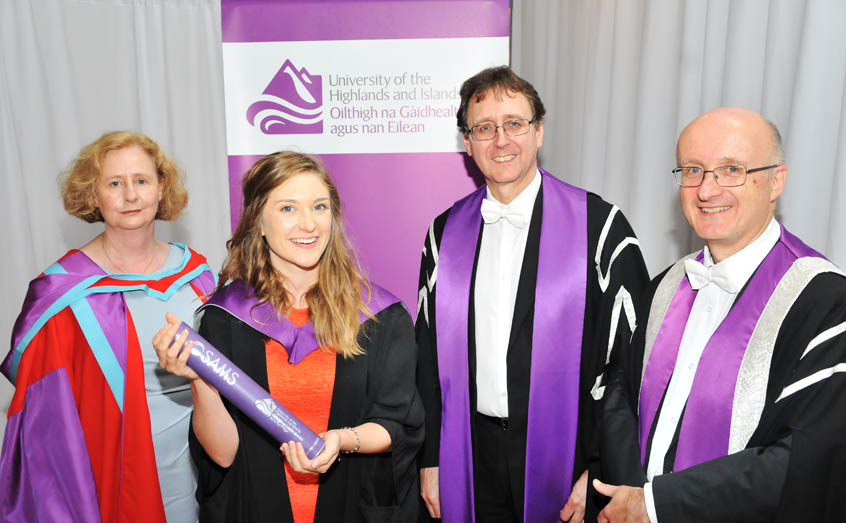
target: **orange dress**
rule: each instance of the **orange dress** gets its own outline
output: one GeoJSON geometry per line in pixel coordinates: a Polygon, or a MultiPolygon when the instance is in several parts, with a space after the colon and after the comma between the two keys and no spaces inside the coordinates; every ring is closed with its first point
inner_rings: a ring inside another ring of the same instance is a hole
{"type": "MultiPolygon", "coordinates": [[[[296,365],[289,363],[287,350],[277,341],[268,338],[265,343],[269,390],[272,396],[286,407],[290,412],[318,434],[327,431],[335,377],[336,353],[319,349],[310,353],[296,365]]],[[[319,474],[298,474],[285,461],[285,471],[294,522],[299,523],[313,523],[314,519],[319,485],[319,474]]],[[[288,319],[299,328],[309,320],[308,309],[292,309],[288,319]]]]}

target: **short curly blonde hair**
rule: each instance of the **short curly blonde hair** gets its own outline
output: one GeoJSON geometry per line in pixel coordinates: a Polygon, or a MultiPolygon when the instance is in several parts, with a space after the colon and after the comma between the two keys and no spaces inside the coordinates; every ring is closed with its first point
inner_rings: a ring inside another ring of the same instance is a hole
{"type": "Polygon", "coordinates": [[[65,209],[68,213],[90,223],[104,220],[102,215],[96,206],[94,196],[101,172],[101,163],[107,152],[135,145],[139,146],[149,155],[156,167],[162,189],[162,198],[159,203],[156,219],[171,221],[176,219],[187,204],[188,195],[183,183],[183,174],[176,162],[172,160],[156,142],[144,134],[130,131],[114,131],[106,133],[80,151],[69,170],[63,173],[60,191],[65,209]]]}

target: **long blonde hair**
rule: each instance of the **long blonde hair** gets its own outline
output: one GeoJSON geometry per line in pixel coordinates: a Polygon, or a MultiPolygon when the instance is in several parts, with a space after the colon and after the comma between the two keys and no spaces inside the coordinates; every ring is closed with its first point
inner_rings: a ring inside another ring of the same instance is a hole
{"type": "Polygon", "coordinates": [[[261,234],[260,219],[270,193],[276,188],[298,174],[313,173],[325,183],[329,191],[332,222],[330,237],[319,263],[318,281],[305,295],[318,342],[325,349],[331,349],[347,358],[364,353],[357,340],[360,323],[359,311],[373,319],[373,315],[365,303],[362,291],[366,291],[369,302],[371,290],[354,252],[350,246],[345,232],[342,203],[337,189],[327,172],[317,159],[311,156],[290,151],[281,151],[263,157],[252,166],[242,180],[243,208],[238,225],[232,237],[227,243],[228,256],[221,273],[216,293],[228,282],[241,279],[251,287],[260,303],[268,302],[276,308],[280,316],[289,314],[292,304],[290,294],[284,289],[284,276],[272,267],[268,246],[261,234]]]}

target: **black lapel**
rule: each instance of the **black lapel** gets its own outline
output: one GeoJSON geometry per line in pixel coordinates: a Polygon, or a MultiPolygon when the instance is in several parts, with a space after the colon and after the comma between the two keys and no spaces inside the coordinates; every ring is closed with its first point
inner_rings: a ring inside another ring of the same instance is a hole
{"type": "Polygon", "coordinates": [[[476,409],[476,355],[475,332],[475,280],[482,237],[484,229],[484,221],[480,226],[474,258],[469,295],[468,326],[468,346],[469,392],[471,418],[476,409]]]}
{"type": "MultiPolygon", "coordinates": [[[[238,416],[245,427],[251,430],[244,430],[240,444],[243,448],[238,451],[248,463],[254,460],[276,460],[279,464],[278,468],[271,467],[265,471],[259,471],[255,477],[261,477],[271,484],[280,485],[284,492],[267,499],[267,506],[244,512],[239,507],[239,513],[244,514],[251,512],[261,518],[268,514],[279,514],[281,521],[293,521],[291,505],[287,487],[287,481],[284,466],[284,458],[278,450],[279,444],[263,429],[246,415],[239,411],[232,416],[238,416]]],[[[266,353],[265,336],[235,316],[226,313],[230,320],[231,330],[230,345],[233,349],[230,357],[234,364],[241,368],[247,376],[252,377],[259,386],[269,393],[269,385],[266,353]]],[[[255,487],[264,491],[269,485],[262,485],[255,487]]]]}
{"type": "Polygon", "coordinates": [[[543,202],[543,187],[541,186],[535,201],[522,263],[510,333],[507,353],[510,354],[516,340],[518,330],[527,317],[534,319],[529,313],[533,311],[536,292],[537,276],[537,269],[538,265],[543,202]]]}
{"type": "MultiPolygon", "coordinates": [[[[336,357],[335,377],[328,423],[328,428],[335,428],[358,425],[361,421],[363,405],[366,395],[367,371],[368,367],[367,362],[368,355],[366,353],[350,359],[344,358],[340,353],[336,357]]],[[[348,478],[350,474],[357,474],[357,469],[353,470],[357,464],[352,457],[344,466],[334,465],[325,473],[320,476],[317,502],[314,521],[341,521],[344,517],[343,513],[349,503],[340,503],[336,500],[358,500],[357,483],[354,483],[356,492],[349,491],[351,483],[348,478]]],[[[359,335],[359,343],[367,350],[366,340],[359,335]]]]}

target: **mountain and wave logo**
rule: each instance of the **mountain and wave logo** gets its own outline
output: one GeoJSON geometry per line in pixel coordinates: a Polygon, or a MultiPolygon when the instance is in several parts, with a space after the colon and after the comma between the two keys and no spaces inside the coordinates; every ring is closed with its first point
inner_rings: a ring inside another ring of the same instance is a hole
{"type": "Polygon", "coordinates": [[[259,400],[255,400],[255,405],[257,409],[267,416],[270,417],[276,409],[274,402],[269,398],[259,400]]]}
{"type": "Polygon", "coordinates": [[[323,132],[323,115],[322,76],[310,74],[305,67],[298,70],[289,58],[284,63],[262,93],[261,97],[248,108],[246,115],[248,122],[265,134],[318,134],[323,132]]]}

